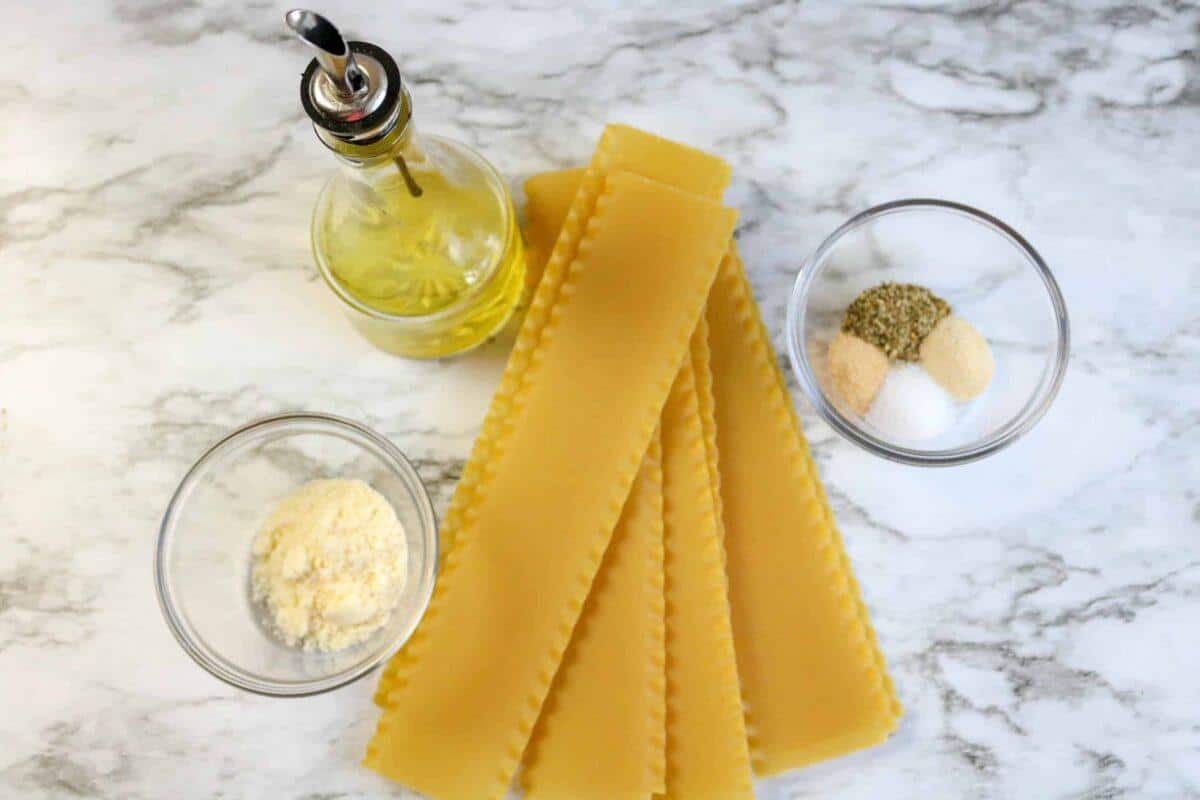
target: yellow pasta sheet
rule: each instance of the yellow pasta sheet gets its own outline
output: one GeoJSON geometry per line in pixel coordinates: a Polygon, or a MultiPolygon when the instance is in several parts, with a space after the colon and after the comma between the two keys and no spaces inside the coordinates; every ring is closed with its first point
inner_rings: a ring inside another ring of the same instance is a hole
{"type": "Polygon", "coordinates": [[[731,600],[739,663],[757,771],[772,774],[876,744],[893,731],[901,711],[827,502],[737,253],[731,248],[709,300],[708,313],[719,460],[721,475],[731,600]]]}
{"type": "Polygon", "coordinates": [[[714,478],[697,384],[706,385],[708,368],[704,326],[700,326],[694,338],[691,357],[684,362],[663,414],[664,504],[666,555],[667,637],[667,797],[682,800],[733,800],[753,797],[752,776],[735,657],[714,478]]]}
{"type": "MultiPolygon", "coordinates": [[[[525,275],[527,292],[531,297],[541,279],[546,264],[549,260],[555,243],[562,228],[585,171],[581,168],[533,176],[524,185],[527,200],[525,232],[528,244],[525,275]]],[[[629,169],[640,174],[646,174],[636,169],[629,169]]],[[[634,165],[626,164],[626,169],[634,165]]]]}
{"type": "Polygon", "coordinates": [[[632,173],[589,168],[525,321],[498,394],[504,409],[493,408],[471,459],[483,454],[458,505],[453,542],[426,619],[383,689],[384,713],[368,750],[367,765],[433,798],[473,800],[500,797],[510,782],[644,455],[733,226],[735,214],[717,203],[632,173]]]}
{"type": "MultiPolygon", "coordinates": [[[[525,784],[530,797],[551,800],[642,798],[667,792],[665,782],[662,651],[648,655],[630,618],[642,619],[649,609],[661,625],[663,609],[662,591],[648,608],[644,594],[630,593],[621,599],[595,597],[600,587],[608,587],[607,572],[611,567],[607,556],[539,722],[525,762],[525,784]],[[624,607],[626,633],[618,635],[616,624],[606,646],[587,646],[581,635],[590,637],[601,602],[624,607]],[[649,676],[639,691],[630,685],[629,675],[644,675],[647,663],[653,663],[659,674],[649,676]],[[641,702],[648,688],[654,695],[648,702],[655,711],[649,733],[643,734],[646,711],[641,702]],[[586,682],[575,676],[586,673],[586,682]]],[[[653,172],[667,179],[686,180],[688,186],[715,199],[723,188],[727,167],[716,158],[625,128],[614,151],[624,168],[637,172],[653,172]],[[673,176],[662,173],[664,164],[686,166],[673,176]]],[[[529,243],[528,274],[540,275],[543,256],[567,215],[568,204],[579,184],[581,170],[572,170],[532,177],[525,185],[528,212],[526,231],[529,243]]],[[[725,774],[739,776],[711,782],[716,787],[736,784],[748,769],[741,723],[721,736],[693,739],[693,746],[724,743],[713,758],[700,759],[710,767],[723,762],[735,765],[725,774]],[[727,753],[743,752],[740,762],[727,753]]],[[[716,447],[712,433],[711,396],[707,391],[707,356],[704,334],[692,338],[704,351],[706,446],[716,447]]],[[[732,694],[737,692],[732,650],[727,663],[732,694]]],[[[715,451],[708,461],[696,465],[715,475],[715,451]]]]}
{"type": "Polygon", "coordinates": [[[665,792],[665,686],[662,481],[660,437],[656,434],[640,470],[539,719],[524,760],[523,784],[527,800],[639,800],[665,792]]]}
{"type": "MultiPolygon", "coordinates": [[[[879,743],[894,729],[901,711],[829,509],[738,256],[731,247],[709,299],[707,313],[716,423],[709,434],[718,440],[719,470],[713,486],[719,485],[739,675],[747,705],[752,757],[759,774],[770,774],[879,743]]],[[[563,210],[547,207],[578,181],[576,170],[534,176],[542,190],[529,193],[529,218],[560,219],[563,210]]]]}

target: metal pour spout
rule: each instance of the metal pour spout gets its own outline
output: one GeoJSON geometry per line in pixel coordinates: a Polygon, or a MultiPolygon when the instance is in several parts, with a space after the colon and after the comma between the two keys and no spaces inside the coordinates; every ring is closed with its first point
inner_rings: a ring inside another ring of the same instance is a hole
{"type": "Polygon", "coordinates": [[[399,126],[402,132],[411,118],[411,100],[394,58],[382,48],[365,41],[347,41],[333,24],[320,14],[305,9],[293,9],[285,15],[286,25],[316,53],[303,72],[300,84],[300,101],[318,136],[325,144],[346,157],[354,157],[345,147],[357,148],[377,142],[399,126]]]}
{"type": "Polygon", "coordinates": [[[358,65],[350,48],[338,30],[328,19],[312,11],[301,9],[291,9],[285,16],[286,23],[299,38],[315,50],[317,62],[331,83],[340,100],[347,101],[365,94],[368,88],[366,76],[358,65]]]}

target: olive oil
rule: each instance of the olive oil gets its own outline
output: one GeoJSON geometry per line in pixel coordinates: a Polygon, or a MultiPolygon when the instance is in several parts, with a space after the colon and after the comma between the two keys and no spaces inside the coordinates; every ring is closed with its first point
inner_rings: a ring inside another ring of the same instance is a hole
{"type": "Polygon", "coordinates": [[[322,276],[343,303],[353,324],[374,344],[392,353],[422,358],[452,355],[477,346],[502,327],[520,300],[524,277],[524,251],[507,187],[494,168],[470,147],[446,137],[418,136],[411,121],[411,101],[394,61],[384,50],[364,42],[345,42],[327,19],[299,9],[288,13],[287,24],[318,52],[301,79],[301,100],[319,138],[343,164],[321,193],[312,218],[312,246],[322,276]]]}
{"type": "Polygon", "coordinates": [[[330,287],[356,312],[350,318],[367,338],[385,350],[413,357],[437,357],[462,352],[481,343],[503,326],[521,297],[524,267],[523,246],[508,193],[492,168],[482,158],[449,140],[428,135],[395,151],[403,156],[404,170],[390,156],[371,166],[358,165],[331,180],[318,202],[313,221],[313,249],[330,287]]]}

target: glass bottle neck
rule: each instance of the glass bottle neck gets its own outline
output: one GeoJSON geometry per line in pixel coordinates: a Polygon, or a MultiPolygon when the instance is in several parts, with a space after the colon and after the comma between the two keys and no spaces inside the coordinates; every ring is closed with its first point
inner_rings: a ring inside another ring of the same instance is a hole
{"type": "Polygon", "coordinates": [[[383,179],[388,175],[398,172],[409,194],[414,198],[420,198],[424,192],[416,173],[427,168],[425,151],[411,121],[402,127],[394,129],[380,139],[367,145],[361,145],[345,142],[327,143],[340,162],[342,175],[351,182],[371,184],[383,179]]]}
{"type": "Polygon", "coordinates": [[[398,155],[407,160],[420,160],[422,149],[411,118],[403,125],[398,125],[378,140],[367,144],[359,144],[322,136],[320,130],[317,134],[343,165],[354,170],[376,168],[389,165],[398,155]]]}

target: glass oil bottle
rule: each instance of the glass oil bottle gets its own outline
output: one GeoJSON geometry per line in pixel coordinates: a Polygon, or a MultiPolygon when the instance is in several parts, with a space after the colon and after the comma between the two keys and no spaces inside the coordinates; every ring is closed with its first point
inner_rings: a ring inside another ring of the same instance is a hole
{"type": "Polygon", "coordinates": [[[524,278],[524,249],[508,189],[496,170],[477,152],[453,139],[415,133],[411,99],[392,56],[377,46],[361,41],[346,42],[328,20],[310,11],[292,10],[285,17],[290,28],[317,52],[301,80],[301,101],[318,137],[342,164],[319,195],[312,219],[312,248],[322,276],[342,302],[352,322],[367,339],[384,350],[408,357],[429,358],[453,355],[476,346],[501,329],[519,301],[524,278]]]}

